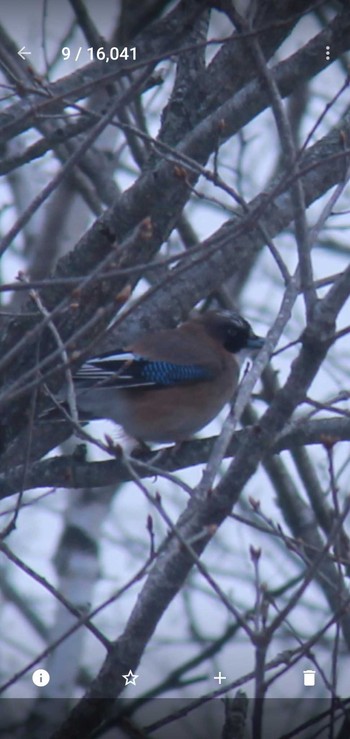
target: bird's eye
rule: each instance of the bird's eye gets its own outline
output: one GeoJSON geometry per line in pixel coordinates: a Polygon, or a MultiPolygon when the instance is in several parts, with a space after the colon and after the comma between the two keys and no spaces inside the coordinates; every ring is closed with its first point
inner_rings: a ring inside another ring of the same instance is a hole
{"type": "Polygon", "coordinates": [[[240,333],[241,327],[236,326],[232,325],[231,325],[229,329],[229,334],[231,337],[235,337],[236,335],[240,333]]]}

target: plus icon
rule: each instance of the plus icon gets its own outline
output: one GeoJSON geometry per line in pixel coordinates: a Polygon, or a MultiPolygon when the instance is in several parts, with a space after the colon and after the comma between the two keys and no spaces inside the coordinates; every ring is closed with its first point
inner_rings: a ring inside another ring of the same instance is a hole
{"type": "Polygon", "coordinates": [[[216,680],[218,680],[220,687],[221,685],[222,680],[226,680],[226,676],[223,676],[220,670],[218,674],[218,675],[213,677],[216,680]]]}

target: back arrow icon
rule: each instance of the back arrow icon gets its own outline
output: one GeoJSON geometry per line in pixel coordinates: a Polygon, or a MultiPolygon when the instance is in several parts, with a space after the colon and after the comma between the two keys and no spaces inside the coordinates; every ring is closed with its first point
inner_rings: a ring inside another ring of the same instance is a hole
{"type": "Polygon", "coordinates": [[[30,51],[25,51],[25,46],[24,46],[17,52],[19,56],[20,56],[22,60],[25,60],[25,56],[28,55],[32,54],[31,53],[30,51]]]}

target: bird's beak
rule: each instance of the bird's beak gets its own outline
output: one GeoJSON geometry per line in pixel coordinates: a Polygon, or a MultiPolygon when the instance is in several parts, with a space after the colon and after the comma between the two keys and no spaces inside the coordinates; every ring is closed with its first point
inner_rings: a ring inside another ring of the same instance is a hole
{"type": "Polygon", "coordinates": [[[252,332],[248,338],[247,345],[247,349],[257,350],[261,349],[264,344],[265,340],[265,339],[256,335],[252,332]]]}

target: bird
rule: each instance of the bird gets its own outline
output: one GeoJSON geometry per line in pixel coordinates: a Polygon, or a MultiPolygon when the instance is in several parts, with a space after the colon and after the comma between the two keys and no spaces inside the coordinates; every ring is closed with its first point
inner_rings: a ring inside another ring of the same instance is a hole
{"type": "Polygon", "coordinates": [[[238,384],[240,368],[239,356],[243,349],[254,353],[264,345],[264,339],[256,335],[248,321],[235,311],[221,310],[210,310],[185,321],[175,328],[144,333],[134,343],[122,350],[110,351],[89,358],[73,375],[78,410],[90,419],[110,419],[123,428],[127,435],[141,442],[178,443],[189,439],[211,421],[231,398],[238,384]]]}

